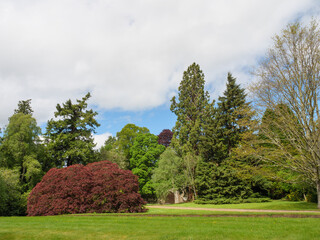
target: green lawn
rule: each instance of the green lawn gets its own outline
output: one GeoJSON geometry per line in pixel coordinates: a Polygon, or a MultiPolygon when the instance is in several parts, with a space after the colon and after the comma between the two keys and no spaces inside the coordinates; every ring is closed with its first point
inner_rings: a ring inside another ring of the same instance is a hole
{"type": "Polygon", "coordinates": [[[310,239],[319,239],[320,233],[320,219],[306,218],[278,218],[230,217],[154,217],[141,216],[139,217],[100,216],[55,216],[51,217],[0,217],[0,239],[108,239],[310,239]]]}
{"type": "MultiPolygon", "coordinates": [[[[43,239],[47,240],[54,239],[319,239],[320,233],[320,218],[255,217],[257,216],[248,217],[246,216],[233,217],[229,216],[215,217],[214,214],[234,214],[231,212],[211,212],[203,210],[163,209],[150,209],[147,213],[133,214],[124,216],[129,214],[97,214],[93,216],[86,215],[82,216],[76,215],[52,216],[44,217],[0,217],[0,239],[43,239]],[[212,215],[211,217],[205,216],[171,216],[174,215],[203,215],[208,214],[212,215]],[[165,216],[151,216],[160,214],[165,216]]],[[[229,205],[197,205],[192,203],[180,204],[174,206],[196,207],[266,209],[301,210],[315,210],[317,205],[299,202],[274,201],[269,203],[257,203],[229,205]]],[[[235,213],[239,215],[246,214],[255,215],[255,213],[235,213]]]]}
{"type": "Polygon", "coordinates": [[[253,203],[231,204],[223,204],[219,205],[209,204],[203,204],[187,203],[168,205],[165,206],[186,207],[209,208],[217,208],[221,209],[225,208],[234,209],[260,209],[281,210],[317,210],[320,214],[320,210],[317,207],[317,203],[299,202],[278,200],[274,200],[270,202],[258,203],[253,203]]]}

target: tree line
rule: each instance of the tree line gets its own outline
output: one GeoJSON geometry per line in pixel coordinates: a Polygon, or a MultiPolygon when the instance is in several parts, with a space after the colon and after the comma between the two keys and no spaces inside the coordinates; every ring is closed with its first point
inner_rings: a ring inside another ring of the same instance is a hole
{"type": "Polygon", "coordinates": [[[138,178],[141,197],[148,201],[165,200],[170,193],[179,193],[184,195],[186,199],[202,203],[233,203],[247,201],[259,201],[265,197],[276,199],[285,197],[291,200],[318,201],[319,208],[320,190],[319,110],[320,78],[320,32],[317,21],[312,21],[306,27],[299,23],[289,24],[280,34],[274,37],[274,45],[253,72],[257,80],[247,91],[237,83],[236,78],[230,73],[226,76],[227,80],[225,91],[216,101],[211,99],[209,93],[205,89],[205,77],[199,65],[193,62],[184,73],[178,89],[178,94],[171,99],[171,110],[178,118],[172,130],[165,130],[158,136],[151,134],[147,128],[128,124],[113,137],[109,137],[99,150],[94,150],[93,135],[99,124],[95,119],[98,113],[88,108],[89,93],[74,103],[70,100],[56,106],[54,117],[48,121],[45,133],[42,134],[33,115],[30,99],[20,101],[3,132],[0,142],[0,214],[5,215],[20,215],[24,213],[28,194],[51,168],[61,168],[75,164],[86,164],[104,160],[108,160],[118,164],[120,168],[132,171],[138,178]],[[253,95],[250,102],[247,93],[253,95]]]}

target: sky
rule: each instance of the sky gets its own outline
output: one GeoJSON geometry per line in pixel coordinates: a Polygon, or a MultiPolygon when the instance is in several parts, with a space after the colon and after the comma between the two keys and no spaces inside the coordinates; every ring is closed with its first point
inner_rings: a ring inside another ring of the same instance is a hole
{"type": "Polygon", "coordinates": [[[272,46],[272,37],[277,34],[290,23],[297,21],[308,23],[312,17],[319,19],[320,11],[320,0],[314,0],[189,0],[22,0],[0,0],[0,127],[5,127],[19,100],[32,99],[31,104],[39,126],[44,130],[48,120],[54,117],[55,107],[69,99],[75,102],[88,92],[92,95],[88,106],[98,112],[97,120],[101,125],[94,136],[99,147],[110,135],[114,136],[129,122],[141,127],[147,127],[151,133],[158,135],[163,129],[172,129],[175,124],[176,117],[170,110],[170,100],[177,92],[184,71],[194,62],[199,64],[205,76],[206,87],[212,99],[216,99],[223,94],[225,88],[227,73],[231,72],[244,89],[253,81],[250,71],[272,46]]]}

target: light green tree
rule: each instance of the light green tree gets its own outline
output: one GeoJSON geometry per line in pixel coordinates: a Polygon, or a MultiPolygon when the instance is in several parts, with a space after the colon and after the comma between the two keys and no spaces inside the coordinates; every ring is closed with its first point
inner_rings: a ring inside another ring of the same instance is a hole
{"type": "Polygon", "coordinates": [[[26,209],[24,208],[22,199],[20,181],[19,182],[20,175],[18,171],[9,169],[1,168],[0,169],[0,216],[1,216],[24,215],[26,209]]]}
{"type": "Polygon", "coordinates": [[[149,133],[149,129],[145,127],[141,127],[134,125],[136,124],[129,123],[122,128],[120,132],[117,132],[116,136],[116,140],[114,144],[113,143],[114,148],[123,153],[128,161],[128,163],[132,156],[131,153],[130,149],[133,145],[134,141],[138,134],[149,133]]]}
{"type": "Polygon", "coordinates": [[[272,155],[268,154],[259,155],[260,158],[276,165],[287,168],[302,175],[317,188],[318,196],[318,208],[320,208],[320,128],[319,122],[320,118],[319,104],[320,94],[320,36],[319,23],[315,21],[311,21],[309,25],[304,26],[299,23],[290,24],[280,34],[274,37],[274,46],[268,51],[264,60],[260,63],[255,72],[257,78],[257,82],[251,89],[255,98],[255,105],[262,116],[263,112],[267,109],[273,112],[278,121],[267,121],[267,118],[260,126],[259,132],[265,137],[264,142],[277,147],[272,151],[272,155]],[[278,131],[274,131],[275,127],[278,131]]]}
{"type": "Polygon", "coordinates": [[[155,191],[157,196],[160,200],[164,201],[169,193],[171,192],[173,193],[177,191],[182,193],[188,185],[188,180],[184,165],[184,162],[182,158],[178,156],[174,149],[169,146],[160,156],[158,163],[158,165],[155,169],[152,177],[152,181],[154,184],[155,191]]]}
{"type": "Polygon", "coordinates": [[[140,192],[144,199],[151,200],[155,199],[155,190],[153,184],[151,180],[152,175],[155,168],[160,155],[165,150],[165,146],[158,144],[158,137],[150,133],[139,133],[136,137],[133,145],[130,150],[131,155],[130,164],[133,174],[137,175],[138,177],[140,192]]]}
{"type": "Polygon", "coordinates": [[[38,127],[35,119],[29,114],[25,114],[20,112],[13,115],[9,118],[9,123],[4,131],[3,140],[1,146],[2,157],[0,161],[0,167],[3,167],[11,169],[17,169],[20,173],[20,182],[23,187],[23,191],[31,190],[37,182],[39,182],[42,176],[42,168],[38,159],[41,157],[41,149],[43,148],[39,136],[41,132],[40,128],[38,127]]]}

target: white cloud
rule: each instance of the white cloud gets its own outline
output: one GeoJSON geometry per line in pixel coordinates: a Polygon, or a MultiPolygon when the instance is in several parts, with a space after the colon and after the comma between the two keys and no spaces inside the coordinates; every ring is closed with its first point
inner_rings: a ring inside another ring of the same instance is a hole
{"type": "Polygon", "coordinates": [[[134,0],[115,1],[107,0],[32,0],[28,1],[18,0],[1,0],[0,5],[0,124],[5,124],[19,100],[31,98],[36,118],[41,123],[52,117],[56,104],[71,99],[81,98],[88,91],[93,92],[91,103],[102,109],[140,110],[153,108],[166,102],[178,86],[184,70],[194,61],[201,65],[214,98],[224,90],[227,72],[231,71],[241,83],[249,82],[249,76],[242,68],[255,64],[257,57],[262,55],[270,45],[272,36],[279,31],[289,22],[300,16],[307,19],[312,15],[319,16],[319,5],[317,0],[271,0],[267,1],[245,0],[216,0],[186,1],[156,0],[152,1],[134,0]]]}
{"type": "Polygon", "coordinates": [[[95,148],[97,149],[101,149],[99,148],[102,147],[107,139],[111,136],[112,136],[112,134],[108,132],[101,134],[97,134],[93,135],[94,139],[94,143],[96,143],[97,144],[95,148]]]}

